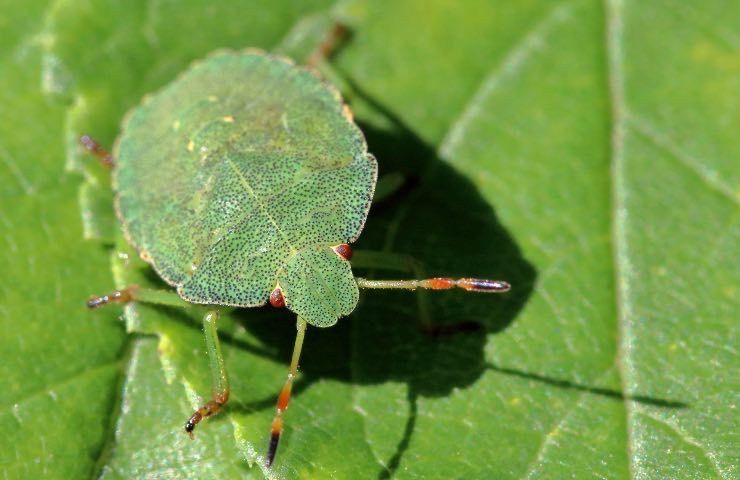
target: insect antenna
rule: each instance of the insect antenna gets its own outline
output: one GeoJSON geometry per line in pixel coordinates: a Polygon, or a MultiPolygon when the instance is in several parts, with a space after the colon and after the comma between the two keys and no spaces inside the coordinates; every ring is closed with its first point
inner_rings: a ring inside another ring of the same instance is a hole
{"type": "Polygon", "coordinates": [[[102,165],[107,168],[112,168],[114,164],[113,156],[96,141],[91,137],[87,135],[84,135],[79,138],[80,143],[88,152],[97,157],[102,165]]]}
{"type": "Polygon", "coordinates": [[[265,466],[269,468],[273,463],[277,450],[283,426],[282,416],[287,408],[291,395],[292,385],[297,375],[298,365],[306,330],[307,322],[298,316],[297,325],[297,332],[291,361],[287,378],[285,383],[281,390],[277,400],[276,413],[272,425],[270,438],[267,455],[265,461],[265,466]]]}

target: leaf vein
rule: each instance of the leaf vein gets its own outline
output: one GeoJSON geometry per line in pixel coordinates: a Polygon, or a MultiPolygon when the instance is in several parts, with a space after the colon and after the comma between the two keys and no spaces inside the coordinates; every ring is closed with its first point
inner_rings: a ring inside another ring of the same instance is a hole
{"type": "Polygon", "coordinates": [[[16,161],[4,146],[0,143],[0,157],[10,172],[12,176],[17,182],[23,190],[26,195],[32,195],[35,193],[35,189],[31,183],[24,175],[22,171],[18,166],[16,161]]]}
{"type": "MultiPolygon", "coordinates": [[[[536,473],[537,467],[541,464],[544,459],[545,453],[549,445],[553,443],[556,433],[565,425],[568,420],[583,404],[586,398],[591,395],[591,392],[583,391],[578,396],[577,401],[573,403],[572,407],[565,411],[558,421],[554,423],[552,428],[545,434],[537,453],[529,464],[523,478],[527,480],[538,477],[533,477],[536,473]]],[[[599,375],[596,378],[592,384],[599,384],[602,378],[610,374],[614,367],[614,363],[599,375]]]]}
{"type": "Polygon", "coordinates": [[[49,391],[65,386],[78,380],[82,380],[88,376],[92,376],[113,366],[117,368],[121,366],[120,358],[114,360],[99,364],[92,368],[86,368],[63,378],[46,385],[42,388],[29,393],[11,403],[0,407],[1,410],[5,410],[17,417],[12,410],[20,408],[23,405],[39,397],[49,394],[49,391]]]}
{"type": "Polygon", "coordinates": [[[441,157],[449,161],[451,154],[464,139],[467,126],[478,116],[482,113],[481,106],[487,98],[499,88],[503,82],[517,74],[531,59],[534,53],[546,46],[545,38],[555,26],[568,20],[576,2],[561,4],[552,8],[548,14],[521,37],[503,57],[501,62],[485,77],[477,90],[463,108],[461,114],[451,124],[438,150],[441,157]]]}
{"type": "Polygon", "coordinates": [[[704,456],[709,462],[712,467],[719,478],[726,479],[732,478],[732,471],[724,471],[719,465],[716,458],[717,455],[709,450],[695,439],[690,436],[677,425],[643,411],[642,410],[639,414],[665,426],[675,433],[685,442],[701,451],[704,456]]]}
{"type": "MultiPolygon", "coordinates": [[[[623,0],[605,0],[604,7],[606,68],[610,111],[609,121],[611,130],[610,149],[612,233],[612,258],[615,289],[615,312],[617,335],[617,356],[616,361],[623,393],[629,390],[629,380],[633,377],[634,367],[632,363],[632,334],[629,319],[633,318],[632,305],[627,301],[631,297],[626,280],[631,269],[630,256],[626,239],[627,212],[626,203],[626,181],[624,173],[625,100],[623,64],[624,60],[623,43],[623,0]]],[[[623,403],[625,411],[626,444],[625,449],[628,461],[628,470],[630,478],[635,478],[633,434],[632,429],[633,407],[625,395],[623,403]]]]}
{"type": "Polygon", "coordinates": [[[634,128],[636,132],[660,149],[668,153],[670,158],[672,158],[685,167],[692,173],[696,175],[708,188],[722,195],[736,205],[740,205],[740,196],[728,185],[721,181],[717,172],[711,170],[705,167],[702,162],[684,151],[665,133],[644,118],[631,113],[626,116],[627,123],[634,128]]]}

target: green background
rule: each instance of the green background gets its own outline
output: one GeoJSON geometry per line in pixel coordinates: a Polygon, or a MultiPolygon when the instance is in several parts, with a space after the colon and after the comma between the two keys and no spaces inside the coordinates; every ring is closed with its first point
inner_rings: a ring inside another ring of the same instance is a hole
{"type": "MultiPolygon", "coordinates": [[[[304,58],[336,19],[350,26],[351,35],[322,70],[345,94],[383,171],[404,173],[408,187],[373,208],[358,247],[414,254],[433,274],[497,277],[513,283],[512,293],[496,297],[442,291],[432,297],[435,324],[482,323],[482,330],[434,338],[419,333],[415,298],[407,293],[364,292],[358,310],[331,329],[308,331],[295,397],[286,415],[286,431],[272,476],[288,478],[736,478],[739,458],[737,320],[740,309],[740,167],[740,46],[738,2],[653,0],[470,2],[374,1],[227,1],[1,0],[0,7],[0,375],[0,470],[5,478],[263,478],[259,457],[264,454],[276,395],[285,377],[296,324],[285,312],[257,309],[224,316],[222,335],[234,396],[226,411],[203,425],[192,443],[181,431],[185,419],[210,390],[198,309],[188,312],[135,305],[85,312],[85,298],[133,282],[162,286],[116,237],[107,174],[77,147],[75,137],[84,132],[111,146],[124,113],[145,94],[168,82],[192,61],[219,47],[258,47],[304,58]]],[[[368,272],[378,279],[394,272],[368,272]]]]}

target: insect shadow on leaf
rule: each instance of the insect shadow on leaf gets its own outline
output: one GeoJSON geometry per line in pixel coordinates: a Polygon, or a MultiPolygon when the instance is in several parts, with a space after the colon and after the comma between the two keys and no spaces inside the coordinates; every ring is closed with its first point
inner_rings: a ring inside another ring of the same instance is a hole
{"type": "MultiPolygon", "coordinates": [[[[470,386],[491,366],[485,362],[484,349],[489,335],[501,331],[512,322],[531,294],[536,274],[532,266],[524,259],[512,238],[498,222],[492,209],[471,183],[438,157],[434,149],[424,143],[408,128],[349,81],[355,95],[388,117],[394,128],[378,129],[368,124],[362,125],[371,150],[380,156],[383,171],[400,173],[413,181],[395,195],[394,201],[377,204],[356,247],[411,256],[424,260],[425,271],[455,276],[472,275],[505,278],[515,285],[514,291],[499,299],[452,291],[442,295],[424,295],[424,302],[417,302],[418,295],[395,291],[365,292],[363,303],[353,316],[332,329],[315,329],[302,361],[302,379],[293,386],[306,323],[298,321],[298,333],[295,344],[284,342],[296,333],[292,322],[243,321],[244,326],[264,344],[278,345],[280,359],[293,352],[288,380],[280,396],[266,466],[272,463],[282,425],[281,417],[291,393],[299,393],[317,379],[332,378],[357,384],[373,384],[391,381],[406,384],[409,412],[403,435],[379,477],[390,477],[398,467],[409,444],[416,424],[419,398],[447,397],[453,389],[470,386]]],[[[219,411],[229,398],[230,390],[215,328],[217,313],[205,315],[203,323],[213,376],[214,396],[191,416],[185,430],[190,434],[197,423],[219,411]]],[[[88,306],[95,307],[111,301],[148,300],[132,287],[115,293],[120,297],[97,297],[88,306]]],[[[112,157],[87,138],[84,145],[104,163],[112,163],[112,157]]],[[[506,290],[493,282],[469,282],[473,288],[506,290]]],[[[233,410],[263,408],[262,404],[231,405],[233,410]]],[[[249,346],[222,334],[223,341],[250,350],[249,346]]],[[[373,285],[376,272],[369,270],[365,286],[373,285]]],[[[265,355],[265,350],[251,347],[252,354],[265,355]]],[[[283,299],[271,297],[273,305],[284,305],[283,299]]],[[[446,285],[451,281],[436,279],[446,285]]],[[[557,379],[545,383],[558,384],[557,379]]]]}
{"type": "MultiPolygon", "coordinates": [[[[211,196],[214,177],[221,181],[221,193],[230,195],[224,206],[239,202],[256,207],[264,239],[277,230],[290,248],[288,260],[261,269],[269,282],[277,269],[278,285],[271,284],[270,304],[295,311],[298,323],[245,320],[243,324],[260,342],[279,346],[279,358],[291,357],[289,374],[278,399],[265,466],[272,465],[282,429],[282,417],[290,397],[322,378],[335,378],[355,384],[406,383],[409,415],[397,448],[378,477],[391,477],[400,464],[415,429],[419,399],[448,396],[453,389],[469,387],[491,367],[483,354],[490,335],[503,330],[512,322],[532,292],[536,274],[506,230],[498,222],[492,208],[471,182],[459,174],[392,113],[366,94],[347,75],[343,75],[354,96],[390,120],[392,128],[382,129],[360,122],[371,151],[381,159],[381,172],[395,172],[409,180],[390,202],[376,204],[356,248],[413,258],[404,277],[426,278],[420,271],[457,277],[399,281],[377,281],[374,269],[354,278],[346,261],[352,255],[348,245],[311,244],[294,246],[295,239],[315,231],[297,229],[305,221],[276,222],[263,199],[277,191],[279,168],[248,179],[268,158],[285,167],[284,152],[274,158],[257,140],[266,138],[286,148],[297,128],[326,133],[320,142],[299,143],[298,157],[310,158],[287,165],[325,176],[309,184],[309,194],[281,212],[296,213],[314,200],[326,202],[334,188],[318,187],[333,178],[345,188],[338,204],[313,206],[312,215],[327,218],[351,205],[345,218],[319,225],[328,232],[352,220],[354,228],[345,227],[345,241],[354,241],[362,227],[375,182],[375,162],[336,92],[284,59],[254,52],[214,54],[177,81],[211,86],[209,68],[252,74],[305,101],[302,92],[314,91],[330,105],[341,107],[341,115],[322,117],[333,109],[296,112],[299,122],[289,123],[282,99],[248,98],[262,105],[257,118],[229,103],[233,92],[209,95],[193,111],[200,115],[167,117],[181,102],[182,85],[176,82],[155,97],[165,106],[133,109],[114,156],[86,135],[80,142],[107,167],[116,167],[117,208],[127,234],[144,258],[190,302],[217,305],[257,306],[264,297],[264,281],[237,282],[223,270],[252,272],[229,254],[255,242],[245,242],[206,259],[200,255],[223,245],[212,239],[236,226],[223,210],[206,217],[200,214],[219,202],[211,196]],[[506,292],[510,286],[505,282],[472,279],[468,276],[503,278],[516,287],[504,297],[467,295],[457,290],[440,295],[392,291],[368,292],[356,313],[332,329],[315,329],[302,360],[302,378],[295,383],[306,325],[329,326],[355,309],[358,288],[420,288],[445,289],[455,286],[468,290],[506,292]],[[141,141],[151,136],[150,128],[163,128],[163,151],[152,157],[141,141]],[[248,142],[223,155],[224,137],[248,142]],[[180,176],[181,167],[193,164],[196,155],[201,165],[190,175],[180,176]],[[275,179],[265,191],[257,194],[252,181],[275,179]],[[316,298],[308,284],[325,284],[324,297],[316,298]],[[352,172],[350,181],[331,172],[342,168],[352,172]],[[184,206],[178,203],[184,200],[194,184],[197,194],[184,206]],[[163,176],[168,158],[181,162],[163,176]],[[165,206],[177,205],[179,216],[168,216],[165,206]],[[352,138],[357,151],[344,149],[345,138],[352,138]],[[327,296],[334,298],[336,308],[326,312],[327,296]],[[200,114],[219,120],[201,125],[200,114]],[[155,113],[162,114],[168,121],[150,122],[155,113]],[[298,230],[289,242],[283,229],[298,230]],[[316,125],[299,119],[322,118],[316,125]],[[146,221],[151,214],[160,221],[146,221]],[[216,170],[223,163],[229,170],[216,170]]],[[[219,312],[213,309],[204,316],[203,323],[212,379],[213,398],[195,411],[184,427],[190,435],[201,420],[219,412],[232,395],[216,328],[219,312]]],[[[93,308],[112,302],[139,300],[174,306],[183,301],[172,292],[147,291],[133,285],[112,294],[94,298],[87,305],[93,308]]],[[[337,27],[309,62],[315,64],[328,57],[345,32],[337,27]]],[[[269,351],[222,334],[222,341],[259,355],[269,355],[269,351]]],[[[234,404],[227,408],[264,408],[275,400],[266,403],[234,404]]],[[[574,386],[534,376],[531,378],[567,388],[574,386]]],[[[390,264],[365,262],[379,272],[390,264]]],[[[265,250],[277,249],[275,239],[265,250]]]]}
{"type": "MultiPolygon", "coordinates": [[[[434,148],[424,142],[392,113],[376,102],[344,75],[355,99],[365,102],[391,121],[392,129],[380,129],[359,121],[370,149],[378,158],[381,172],[399,172],[405,179],[404,186],[386,200],[374,204],[363,233],[355,248],[406,254],[423,261],[425,271],[454,276],[481,276],[507,279],[514,287],[502,297],[479,296],[453,291],[426,296],[436,334],[425,333],[415,295],[398,291],[363,291],[358,309],[348,318],[329,329],[314,330],[303,354],[300,383],[296,385],[296,394],[318,380],[330,378],[359,385],[398,382],[407,384],[408,417],[394,454],[386,461],[377,478],[390,478],[398,467],[411,440],[417,419],[418,397],[445,397],[454,389],[463,389],[474,383],[487,369],[484,349],[489,335],[502,331],[513,321],[531,294],[536,276],[534,268],[525,260],[513,239],[497,220],[494,211],[472,183],[439,158],[434,148]]],[[[282,359],[290,356],[289,324],[276,329],[274,322],[244,322],[244,326],[265,343],[279,346],[282,359]]],[[[232,407],[250,409],[271,405],[268,400],[232,407]]],[[[389,271],[358,271],[358,275],[388,277],[389,271]]]]}
{"type": "MultiPolygon", "coordinates": [[[[350,86],[354,96],[385,116],[394,128],[381,129],[359,122],[372,152],[378,156],[381,172],[400,172],[405,179],[404,186],[386,200],[373,205],[359,248],[407,253],[424,260],[427,271],[449,273],[491,275],[509,280],[514,288],[502,298],[482,297],[455,292],[429,297],[435,327],[446,326],[447,335],[430,336],[423,333],[418,320],[419,312],[416,303],[404,291],[364,292],[360,306],[352,315],[333,328],[312,333],[312,342],[305,350],[301,379],[296,388],[296,394],[320,379],[331,378],[362,385],[393,381],[407,383],[408,417],[394,454],[384,462],[386,466],[377,475],[378,479],[391,478],[399,466],[416,427],[419,397],[446,397],[454,388],[466,388],[490,370],[561,388],[667,408],[685,408],[685,403],[641,395],[626,395],[622,392],[495,365],[485,359],[484,350],[488,337],[503,330],[512,323],[531,295],[536,279],[536,270],[522,255],[514,240],[498,221],[492,207],[481,196],[474,185],[442,160],[431,146],[424,142],[394,114],[377,102],[344,74],[343,78],[350,86]],[[459,325],[478,326],[461,330],[459,325]]],[[[246,326],[266,343],[281,345],[280,357],[289,357],[290,343],[267,322],[259,322],[246,326]]],[[[271,406],[270,400],[252,403],[247,408],[262,408],[271,406]]]]}

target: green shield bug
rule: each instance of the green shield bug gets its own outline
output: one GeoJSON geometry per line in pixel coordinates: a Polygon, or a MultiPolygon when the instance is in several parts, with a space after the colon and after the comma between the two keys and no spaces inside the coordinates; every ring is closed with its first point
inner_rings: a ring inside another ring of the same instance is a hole
{"type": "MultiPolygon", "coordinates": [[[[264,463],[269,467],[274,460],[307,326],[329,327],[356,308],[360,288],[439,289],[459,288],[479,292],[508,292],[507,282],[467,278],[432,278],[413,280],[369,280],[353,276],[351,243],[359,237],[372,201],[377,179],[377,164],[339,93],[307,68],[296,66],[287,59],[250,50],[241,52],[219,51],[198,62],[129,113],[111,156],[87,135],[80,139],[86,148],[113,169],[115,205],[125,236],[164,281],[176,288],[177,295],[132,286],[88,301],[90,309],[112,302],[192,303],[216,306],[257,307],[269,303],[275,307],[284,307],[297,315],[297,333],[288,375],[279,395],[264,463]]],[[[212,310],[203,319],[210,366],[214,381],[212,399],[193,413],[184,425],[190,436],[198,423],[222,409],[229,397],[228,380],[216,330],[217,310],[212,310]]],[[[407,262],[391,259],[383,261],[409,271],[407,262]]]]}

